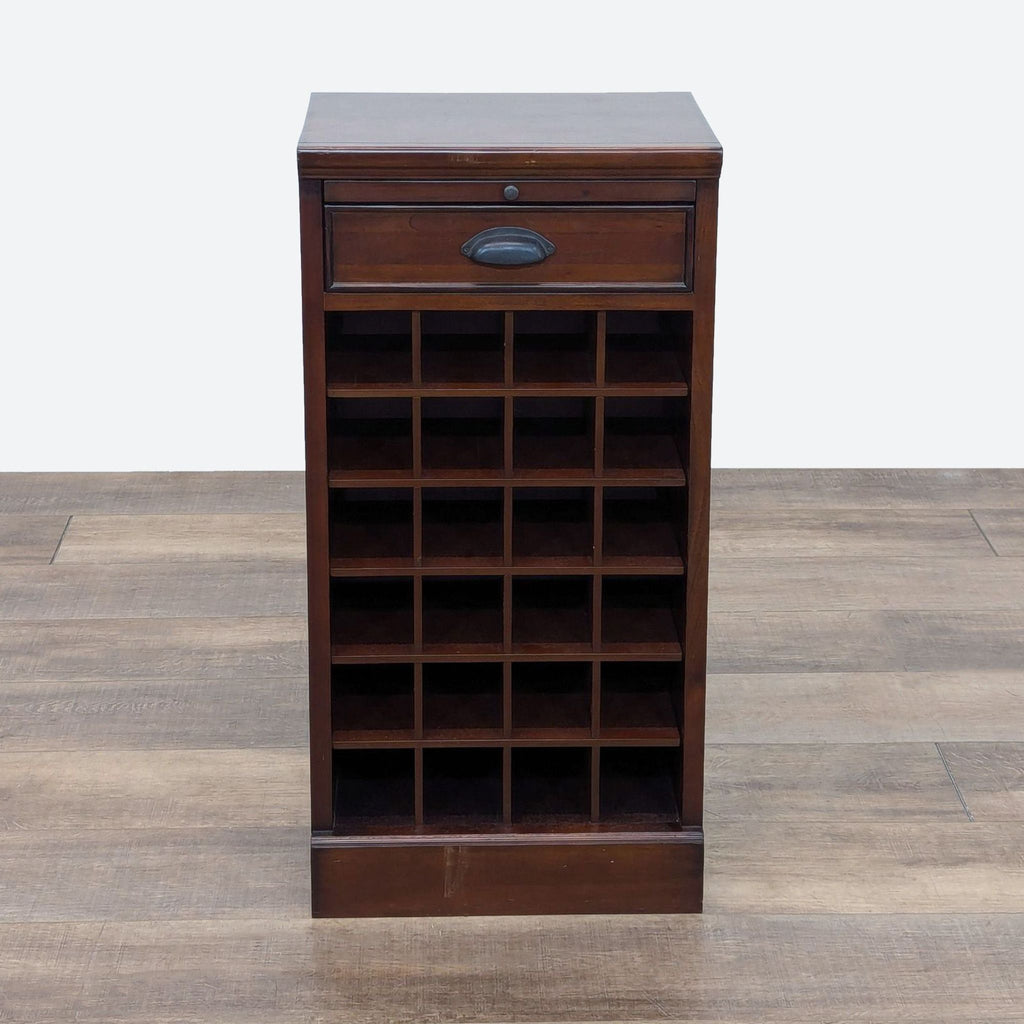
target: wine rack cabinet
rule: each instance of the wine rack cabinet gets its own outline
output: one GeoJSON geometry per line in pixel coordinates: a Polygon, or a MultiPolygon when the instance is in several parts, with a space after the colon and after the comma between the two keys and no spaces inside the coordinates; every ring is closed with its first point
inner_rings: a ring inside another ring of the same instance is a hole
{"type": "Polygon", "coordinates": [[[699,911],[702,903],[702,808],[711,370],[719,148],[689,94],[578,96],[377,96],[314,94],[299,148],[306,406],[313,914],[320,916],[699,911]]]}

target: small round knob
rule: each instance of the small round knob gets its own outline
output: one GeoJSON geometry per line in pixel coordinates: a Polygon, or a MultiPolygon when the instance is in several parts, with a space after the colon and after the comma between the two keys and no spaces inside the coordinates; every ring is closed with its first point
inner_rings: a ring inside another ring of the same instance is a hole
{"type": "Polygon", "coordinates": [[[508,201],[513,201],[517,199],[520,193],[518,187],[510,184],[504,188],[503,193],[504,198],[508,201]]]}

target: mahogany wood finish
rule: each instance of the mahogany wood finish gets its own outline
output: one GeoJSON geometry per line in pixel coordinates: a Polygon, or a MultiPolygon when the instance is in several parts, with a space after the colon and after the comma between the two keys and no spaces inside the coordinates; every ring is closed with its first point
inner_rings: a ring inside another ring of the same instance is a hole
{"type": "Polygon", "coordinates": [[[305,350],[313,906],[314,916],[690,912],[702,909],[704,689],[706,662],[710,417],[719,146],[689,94],[515,95],[313,95],[299,148],[305,350]],[[481,265],[463,255],[463,243],[486,228],[530,228],[555,244],[545,260],[518,266],[481,265]]]}
{"type": "Polygon", "coordinates": [[[468,284],[508,286],[671,288],[685,290],[689,287],[690,206],[661,206],[605,205],[541,207],[506,202],[505,206],[327,206],[328,287],[333,290],[376,286],[390,288],[463,288],[468,284]],[[482,266],[469,261],[459,247],[482,229],[517,225],[537,232],[555,244],[555,252],[539,263],[517,267],[482,266]]]}

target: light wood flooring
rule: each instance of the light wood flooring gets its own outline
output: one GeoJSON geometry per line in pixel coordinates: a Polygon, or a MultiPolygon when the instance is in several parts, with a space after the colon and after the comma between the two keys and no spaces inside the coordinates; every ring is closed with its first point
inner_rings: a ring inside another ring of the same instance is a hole
{"type": "Polygon", "coordinates": [[[302,476],[288,473],[0,475],[0,1022],[24,1022],[455,1022],[955,1022],[1024,1021],[1024,471],[722,471],[715,475],[708,736],[706,914],[700,916],[308,921],[302,476]]]}

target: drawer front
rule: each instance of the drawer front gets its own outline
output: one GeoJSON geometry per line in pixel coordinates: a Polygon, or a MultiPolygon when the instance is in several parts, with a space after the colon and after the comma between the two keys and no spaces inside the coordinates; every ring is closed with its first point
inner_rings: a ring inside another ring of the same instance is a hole
{"type": "Polygon", "coordinates": [[[329,290],[396,288],[433,290],[471,286],[500,289],[521,287],[690,290],[693,207],[681,204],[660,206],[514,207],[326,206],[327,286],[329,290]],[[493,232],[496,241],[469,247],[482,262],[478,262],[464,251],[483,232],[493,232]],[[530,258],[531,262],[494,265],[504,245],[513,261],[530,258]],[[534,256],[530,256],[520,239],[541,236],[534,256]]]}

